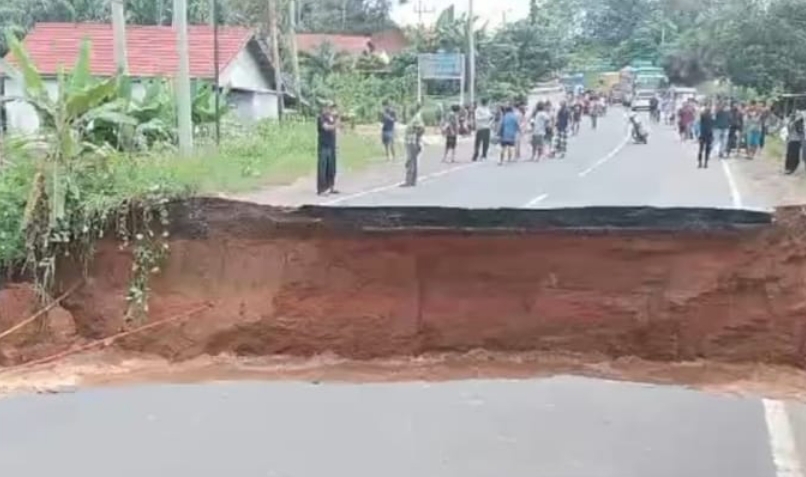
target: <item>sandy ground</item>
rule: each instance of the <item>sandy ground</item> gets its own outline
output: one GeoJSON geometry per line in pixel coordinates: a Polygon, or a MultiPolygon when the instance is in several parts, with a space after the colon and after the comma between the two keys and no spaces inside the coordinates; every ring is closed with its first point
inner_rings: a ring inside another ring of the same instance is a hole
{"type": "Polygon", "coordinates": [[[791,175],[784,175],[783,170],[783,157],[778,157],[774,152],[765,151],[764,155],[752,160],[742,158],[730,159],[730,165],[736,176],[739,188],[744,196],[758,198],[762,200],[765,206],[769,207],[806,204],[806,169],[802,167],[795,173],[791,175]]]}
{"type": "Polygon", "coordinates": [[[763,396],[778,399],[806,401],[806,372],[790,367],[723,363],[703,360],[680,363],[653,362],[632,358],[612,360],[604,356],[572,354],[520,353],[494,353],[480,350],[461,354],[430,354],[419,357],[361,361],[349,360],[326,355],[308,359],[279,356],[252,358],[226,356],[204,357],[181,363],[171,363],[154,357],[131,354],[115,350],[106,350],[76,355],[54,364],[0,370],[0,396],[22,393],[52,393],[71,392],[79,387],[116,386],[149,382],[189,383],[238,380],[287,380],[315,382],[367,382],[434,381],[492,378],[524,379],[552,375],[573,375],[658,384],[676,384],[715,393],[746,396],[763,396]]]}

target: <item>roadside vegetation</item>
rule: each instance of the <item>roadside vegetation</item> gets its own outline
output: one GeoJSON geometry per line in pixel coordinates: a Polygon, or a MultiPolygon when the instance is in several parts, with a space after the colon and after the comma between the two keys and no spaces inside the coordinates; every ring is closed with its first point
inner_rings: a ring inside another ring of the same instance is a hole
{"type": "MultiPolygon", "coordinates": [[[[175,104],[168,81],[155,80],[148,84],[143,99],[133,99],[128,77],[97,79],[89,76],[90,43],[83,44],[76,65],[58,77],[58,91],[55,97],[47,93],[44,82],[18,39],[8,34],[6,43],[18,61],[18,75],[25,80],[24,100],[36,109],[41,125],[36,135],[4,137],[0,144],[0,266],[8,275],[22,272],[33,279],[45,302],[50,298],[58,265],[66,258],[84,261],[91,259],[96,242],[111,233],[135,258],[128,295],[130,320],[141,320],[148,311],[149,276],[158,272],[168,252],[168,202],[189,196],[243,191],[270,184],[287,183],[314,170],[317,142],[313,120],[302,118],[282,122],[268,121],[249,126],[234,123],[223,108],[223,135],[219,146],[203,133],[216,120],[213,90],[202,84],[196,85],[191,105],[198,143],[194,155],[183,157],[176,152],[175,104]]],[[[359,167],[382,154],[377,142],[345,130],[340,140],[344,168],[359,167]]]]}

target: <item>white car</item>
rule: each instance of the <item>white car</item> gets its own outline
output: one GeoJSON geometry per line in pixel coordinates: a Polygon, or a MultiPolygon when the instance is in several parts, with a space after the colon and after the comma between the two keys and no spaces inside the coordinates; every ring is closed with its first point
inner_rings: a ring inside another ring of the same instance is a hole
{"type": "Polygon", "coordinates": [[[656,93],[653,91],[639,91],[634,95],[631,106],[632,110],[650,110],[650,102],[651,98],[655,97],[656,93]]]}

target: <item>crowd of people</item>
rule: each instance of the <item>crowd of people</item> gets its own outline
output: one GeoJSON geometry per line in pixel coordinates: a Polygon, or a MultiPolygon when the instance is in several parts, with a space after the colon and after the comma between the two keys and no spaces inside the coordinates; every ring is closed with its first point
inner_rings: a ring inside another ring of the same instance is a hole
{"type": "MultiPolygon", "coordinates": [[[[570,95],[556,105],[548,101],[538,102],[530,111],[525,101],[517,100],[493,106],[488,99],[483,99],[476,105],[464,107],[454,104],[440,120],[440,130],[444,139],[443,162],[453,162],[457,161],[457,148],[460,137],[474,136],[474,145],[471,161],[487,160],[494,145],[498,147],[498,165],[525,159],[535,162],[545,158],[564,158],[567,151],[569,136],[578,135],[583,117],[589,117],[591,128],[596,129],[599,117],[606,113],[608,104],[605,98],[592,92],[586,92],[578,95],[570,95]]],[[[338,127],[338,115],[332,102],[324,105],[317,122],[318,143],[317,191],[319,195],[339,193],[335,188],[336,166],[336,134],[338,127]]],[[[415,186],[417,182],[419,157],[423,146],[423,139],[426,129],[419,104],[410,113],[410,119],[404,127],[403,141],[406,154],[404,187],[415,186]]],[[[392,104],[384,100],[380,113],[381,139],[388,161],[395,161],[397,154],[395,145],[399,118],[392,104]]]]}
{"type": "Polygon", "coordinates": [[[544,158],[563,158],[567,151],[569,135],[575,135],[579,133],[583,116],[589,116],[593,130],[597,127],[599,117],[606,113],[607,107],[605,99],[589,92],[578,96],[570,96],[555,106],[549,101],[540,101],[530,110],[525,102],[517,100],[493,106],[485,98],[477,105],[467,108],[453,105],[441,122],[441,130],[445,143],[443,162],[455,162],[458,138],[463,135],[474,136],[474,145],[471,161],[488,160],[492,145],[498,145],[498,165],[523,159],[538,161],[544,158]]]}
{"type": "Polygon", "coordinates": [[[650,102],[650,118],[662,118],[667,124],[676,125],[681,141],[698,141],[697,168],[707,168],[713,153],[720,159],[735,157],[754,159],[765,146],[770,134],[778,132],[787,143],[787,148],[784,167],[785,173],[790,174],[796,171],[803,155],[804,127],[802,115],[796,114],[784,119],[777,117],[768,103],[757,101],[742,102],[719,97],[699,100],[691,97],[678,106],[672,97],[662,97],[650,102]]]}

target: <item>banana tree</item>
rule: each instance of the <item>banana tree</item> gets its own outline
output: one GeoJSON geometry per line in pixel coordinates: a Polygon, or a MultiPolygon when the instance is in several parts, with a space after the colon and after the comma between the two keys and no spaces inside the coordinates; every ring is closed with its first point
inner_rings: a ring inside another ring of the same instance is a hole
{"type": "Polygon", "coordinates": [[[16,69],[11,73],[24,85],[22,100],[31,105],[38,115],[40,126],[36,137],[30,139],[45,147],[36,156],[36,169],[27,203],[22,225],[25,232],[29,263],[37,281],[47,290],[55,269],[55,255],[59,249],[69,247],[72,237],[68,223],[67,204],[71,199],[77,201],[81,194],[74,173],[89,162],[105,156],[108,152],[107,148],[93,144],[88,140],[95,125],[102,121],[123,125],[136,125],[136,119],[115,110],[103,106],[114,101],[118,92],[118,79],[97,80],[90,75],[90,43],[82,42],[76,64],[69,74],[62,70],[57,74],[55,95],[49,92],[45,81],[34,65],[20,41],[10,34],[5,37],[16,69]]]}

